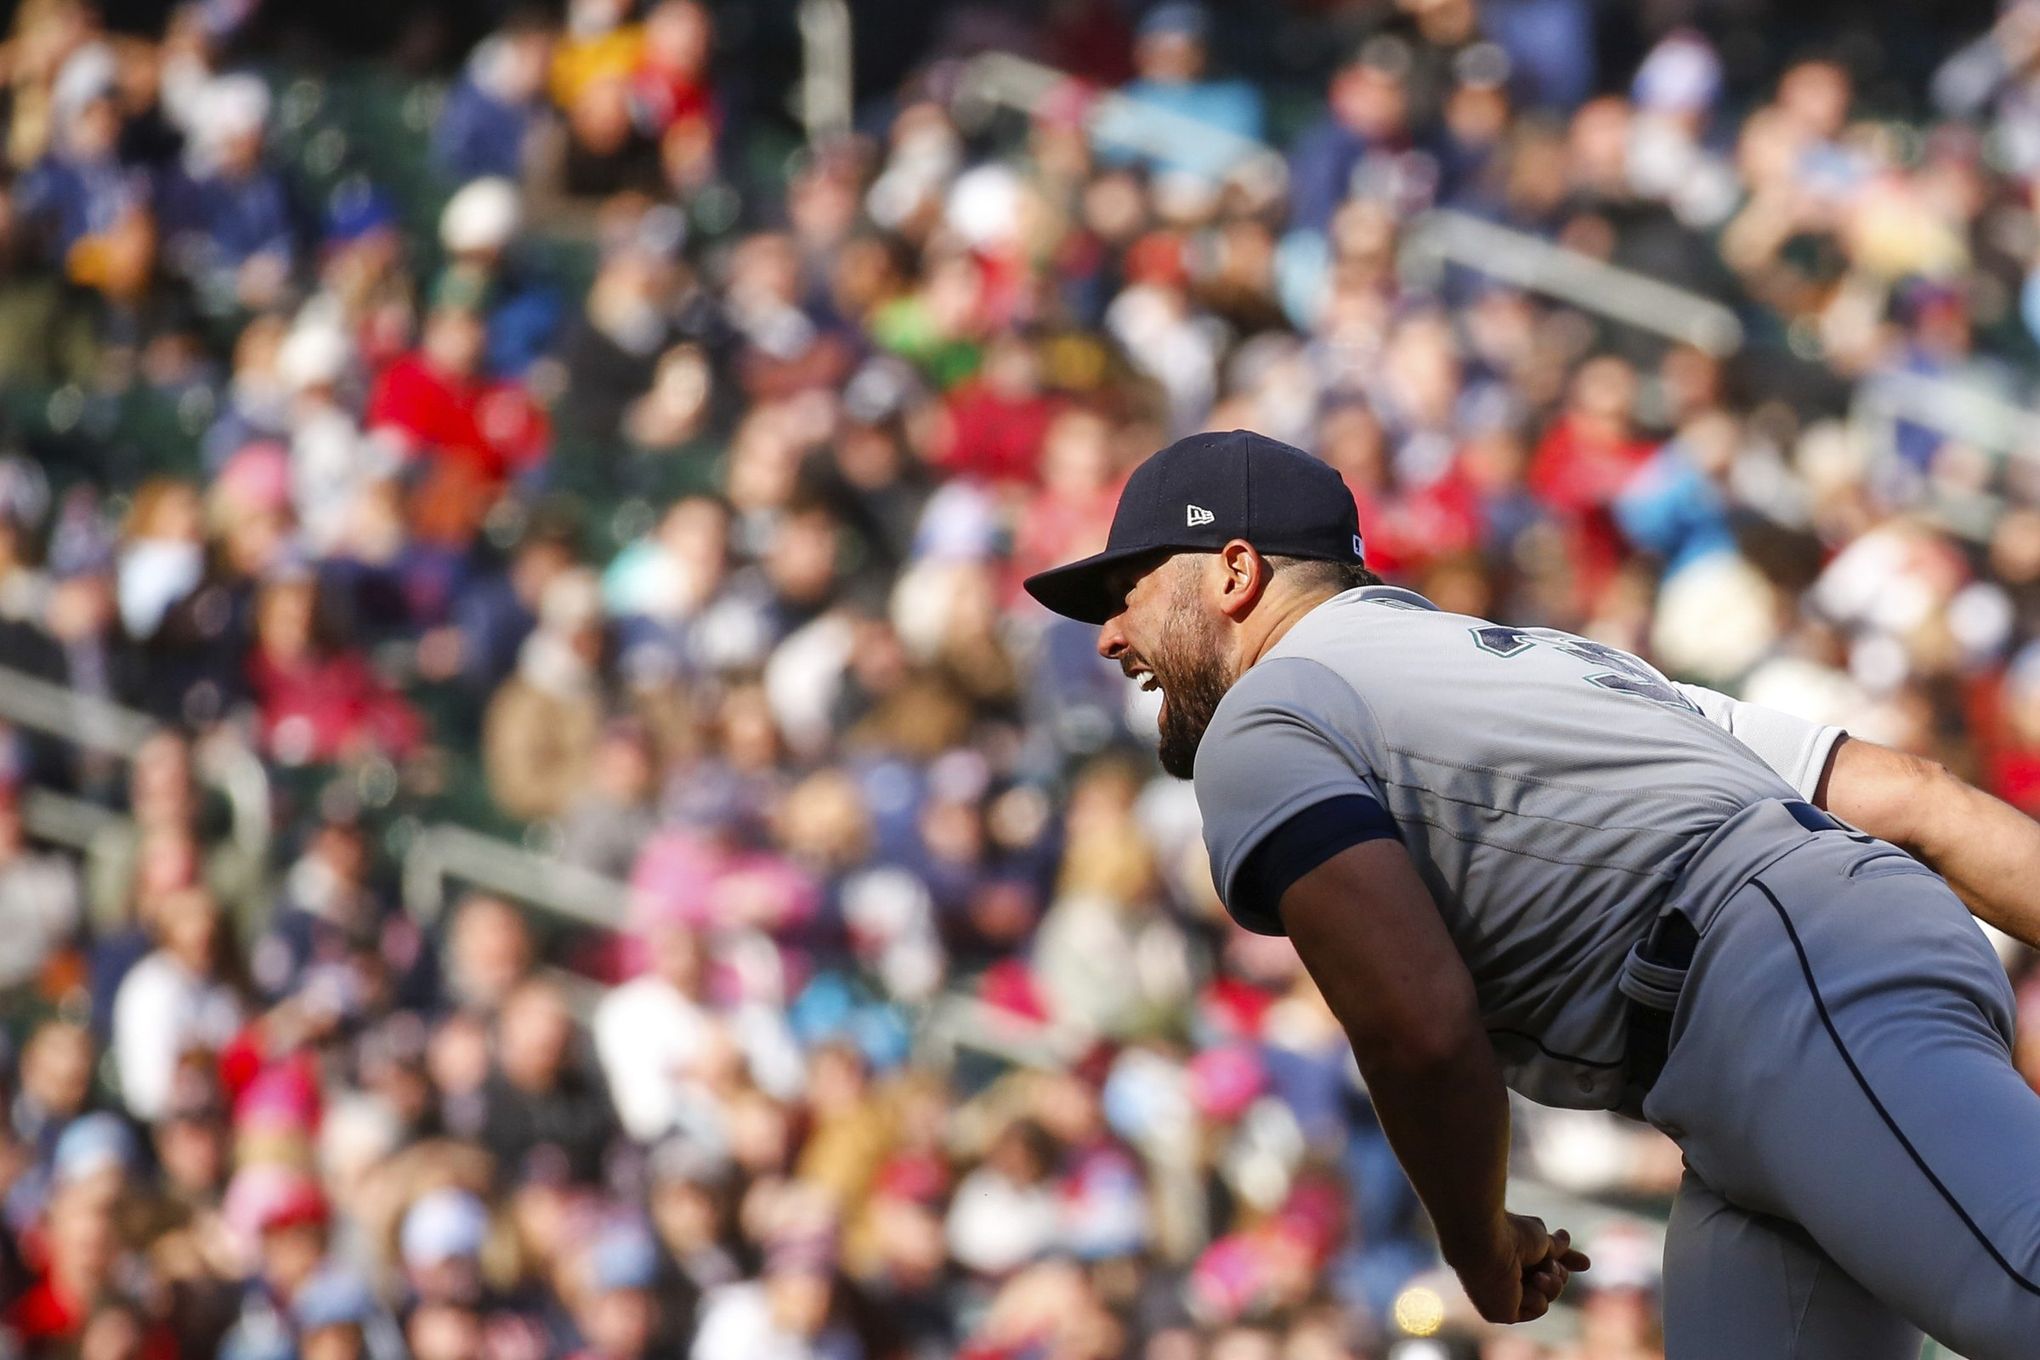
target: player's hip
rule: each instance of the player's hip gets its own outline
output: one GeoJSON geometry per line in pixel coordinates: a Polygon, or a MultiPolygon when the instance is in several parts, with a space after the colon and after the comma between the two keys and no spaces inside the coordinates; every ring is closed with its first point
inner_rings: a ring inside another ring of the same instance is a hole
{"type": "Polygon", "coordinates": [[[1918,1044],[1972,1048],[1985,1058],[2009,1060],[2014,1004],[2006,973],[1983,934],[1943,880],[1895,848],[1873,840],[1822,833],[1767,865],[1711,914],[1683,968],[1659,970],[1665,1047],[1661,1073],[1639,1083],[1643,1116],[1683,1142],[1687,1133],[1738,1140],[1804,1083],[1806,1064],[1840,1059],[1842,1069],[1918,1044]]]}
{"type": "Polygon", "coordinates": [[[1776,1003],[1806,986],[1801,953],[1819,956],[1846,1000],[1857,985],[1888,988],[1892,978],[1938,973],[1937,988],[1958,988],[1973,1004],[2009,1017],[2009,993],[2002,969],[1970,916],[1940,878],[1897,848],[1855,831],[1802,802],[1766,802],[1747,809],[1708,841],[1682,875],[1653,928],[1626,959],[1619,986],[1630,1001],[1632,1072],[1640,1102],[1693,1020],[1692,994],[1703,988],[1726,1015],[1745,1017],[1752,1030],[1740,1061],[1752,1062],[1748,1048],[1779,1048],[1785,1036],[1763,1030],[1776,1003]]]}
{"type": "Polygon", "coordinates": [[[2004,969],[1963,906],[1940,879],[1888,847],[1824,835],[1760,872],[1713,916],[1681,981],[1667,1062],[1642,1107],[1650,1121],[1679,1142],[1691,1174],[1738,1211],[1792,1222],[1854,1279],[1920,1327],[1978,1356],[2030,1356],[2040,1297],[2040,1183],[2030,1174],[2030,1148],[2040,1144],[2040,1103],[2011,1062],[2012,994],[2004,969]],[[1892,1248],[1893,1224],[1907,1245],[1892,1248]]]}
{"type": "Polygon", "coordinates": [[[1765,799],[1742,808],[1707,835],[1682,866],[1669,891],[1662,911],[1682,915],[1700,935],[1706,933],[1714,918],[1757,875],[1785,857],[1826,840],[1861,847],[1883,844],[1847,827],[1823,811],[1802,800],[1765,799]]]}
{"type": "Polygon", "coordinates": [[[1531,1015],[1517,1016],[1504,1007],[1488,1016],[1490,1034],[1511,1086],[1532,1101],[1557,1107],[1610,1109],[1638,1119],[1682,1024],[1682,1000],[1692,984],[1703,939],[1713,937],[1727,916],[1762,897],[1753,884],[1766,877],[1789,885],[1793,897],[1832,903],[1891,893],[1870,886],[1897,875],[1924,876],[1935,891],[1947,892],[1939,880],[1895,848],[1855,832],[1802,801],[1766,800],[1742,809],[1703,839],[1655,903],[1625,926],[1579,952],[1562,982],[1545,988],[1531,1015]]]}

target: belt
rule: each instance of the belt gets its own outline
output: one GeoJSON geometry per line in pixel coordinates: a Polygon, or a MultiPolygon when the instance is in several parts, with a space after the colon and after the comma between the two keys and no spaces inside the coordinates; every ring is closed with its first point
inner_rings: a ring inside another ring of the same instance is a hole
{"type": "MultiPolygon", "coordinates": [[[[1647,1004],[1632,994],[1628,1014],[1626,1061],[1630,1080],[1639,1093],[1647,1093],[1661,1072],[1668,1058],[1673,1011],[1670,1006],[1647,1004]]],[[[1681,975],[1690,967],[1699,943],[1699,932],[1684,914],[1670,910],[1657,919],[1636,953],[1646,963],[1681,975]]],[[[1809,833],[1846,828],[1823,810],[1802,800],[1781,800],[1782,808],[1809,833]]]]}

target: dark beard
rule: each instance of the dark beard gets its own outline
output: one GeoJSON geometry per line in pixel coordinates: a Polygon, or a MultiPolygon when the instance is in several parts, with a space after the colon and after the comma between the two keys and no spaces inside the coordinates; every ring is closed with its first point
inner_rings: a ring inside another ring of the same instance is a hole
{"type": "Polygon", "coordinates": [[[1158,755],[1165,772],[1184,780],[1192,777],[1196,753],[1220,703],[1230,686],[1211,640],[1205,639],[1202,646],[1181,649],[1194,654],[1179,660],[1172,655],[1159,654],[1152,658],[1155,677],[1166,697],[1159,728],[1158,755]]]}

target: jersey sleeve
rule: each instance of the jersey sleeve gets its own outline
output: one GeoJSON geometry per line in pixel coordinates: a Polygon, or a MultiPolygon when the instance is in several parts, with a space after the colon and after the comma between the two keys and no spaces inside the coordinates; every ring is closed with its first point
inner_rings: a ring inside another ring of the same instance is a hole
{"type": "Polygon", "coordinates": [[[1374,780],[1359,760],[1355,724],[1366,721],[1363,708],[1344,682],[1310,661],[1286,658],[1262,662],[1241,679],[1220,707],[1198,750],[1194,779],[1215,888],[1230,914],[1245,928],[1263,934],[1284,934],[1277,909],[1281,890],[1346,846],[1396,832],[1374,780]]]}
{"type": "Polygon", "coordinates": [[[1842,727],[1817,724],[1779,710],[1744,702],[1704,687],[1674,681],[1675,687],[1698,707],[1708,719],[1741,741],[1806,799],[1812,799],[1833,748],[1846,731],[1842,727]]]}

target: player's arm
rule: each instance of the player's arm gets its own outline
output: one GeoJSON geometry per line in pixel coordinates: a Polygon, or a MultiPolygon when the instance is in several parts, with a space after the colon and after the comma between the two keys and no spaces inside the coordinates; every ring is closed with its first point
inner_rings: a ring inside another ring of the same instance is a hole
{"type": "Polygon", "coordinates": [[[1976,916],[2034,948],[2040,943],[2040,825],[1937,764],[1762,705],[1744,702],[1696,685],[1676,685],[1705,717],[1734,735],[1804,797],[1867,832],[1903,848],[1944,877],[1976,916]]]}
{"type": "Polygon", "coordinates": [[[1509,1142],[1509,1107],[1500,1071],[1478,1013],[1473,983],[1425,886],[1399,840],[1379,838],[1347,847],[1290,883],[1278,898],[1281,922],[1351,1041],[1380,1122],[1436,1227],[1441,1250],[1483,1316],[1495,1322],[1527,1321],[1544,1314],[1572,1272],[1588,1265],[1563,1232],[1547,1235],[1541,1222],[1504,1212],[1509,1142]]]}
{"type": "Polygon", "coordinates": [[[1957,776],[1937,762],[1857,738],[1843,737],[1831,749],[1813,801],[1865,832],[1903,848],[1941,875],[1978,917],[2031,947],[2040,948],[2040,823],[1957,776]]]}

